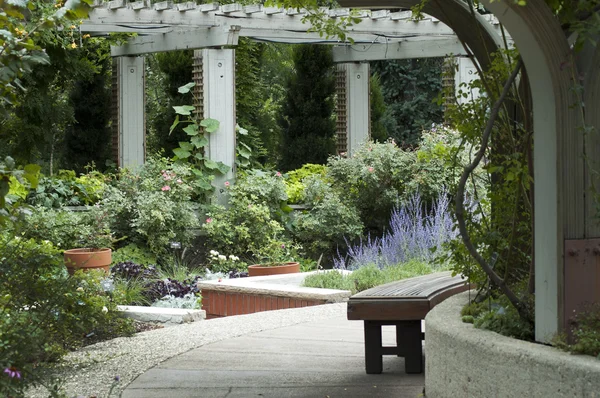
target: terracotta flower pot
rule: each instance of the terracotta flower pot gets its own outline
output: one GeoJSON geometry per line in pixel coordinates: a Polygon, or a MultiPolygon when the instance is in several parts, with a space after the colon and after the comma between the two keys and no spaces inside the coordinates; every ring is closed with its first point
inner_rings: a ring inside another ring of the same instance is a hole
{"type": "Polygon", "coordinates": [[[295,273],[300,272],[300,264],[297,262],[290,262],[286,263],[282,263],[279,265],[266,265],[260,264],[252,265],[248,266],[248,272],[250,277],[255,276],[262,276],[282,274],[295,273]]]}
{"type": "Polygon", "coordinates": [[[64,261],[69,273],[71,275],[78,269],[82,269],[86,271],[90,269],[102,269],[107,273],[109,272],[109,268],[112,261],[112,250],[108,248],[97,249],[83,248],[76,249],[65,250],[64,255],[64,261]]]}

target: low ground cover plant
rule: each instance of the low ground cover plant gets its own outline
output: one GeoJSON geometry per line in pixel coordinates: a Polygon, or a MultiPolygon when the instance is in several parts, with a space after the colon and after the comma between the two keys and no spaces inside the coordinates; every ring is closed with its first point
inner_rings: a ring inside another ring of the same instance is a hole
{"type": "Polygon", "coordinates": [[[327,271],[307,276],[303,282],[303,286],[310,287],[345,290],[349,290],[354,294],[367,289],[383,284],[421,275],[425,275],[434,272],[434,268],[430,264],[420,261],[415,260],[405,263],[401,263],[389,266],[381,269],[374,264],[367,265],[357,269],[349,274],[344,274],[335,270],[327,271]]]}

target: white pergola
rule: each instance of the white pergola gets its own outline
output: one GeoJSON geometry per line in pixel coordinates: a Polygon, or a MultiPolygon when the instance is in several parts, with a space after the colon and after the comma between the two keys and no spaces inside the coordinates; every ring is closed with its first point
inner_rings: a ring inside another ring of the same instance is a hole
{"type": "MultiPolygon", "coordinates": [[[[309,43],[334,45],[334,62],[338,63],[338,73],[342,73],[345,83],[344,103],[339,105],[346,120],[338,133],[344,142],[337,146],[351,152],[368,138],[370,126],[369,85],[369,60],[402,59],[425,57],[468,56],[466,50],[449,27],[435,18],[429,17],[417,22],[411,20],[411,11],[391,12],[387,10],[359,12],[361,22],[349,28],[348,33],[354,43],[342,42],[337,38],[326,38],[315,32],[310,32],[303,20],[306,10],[271,8],[260,5],[243,6],[237,3],[228,5],[162,2],[153,4],[146,0],[128,3],[124,0],[97,2],[80,31],[95,34],[105,34],[111,32],[130,32],[139,34],[124,45],[110,48],[115,59],[116,105],[119,114],[112,123],[119,130],[114,142],[118,148],[118,163],[122,166],[135,166],[143,163],[145,154],[144,75],[144,54],[186,49],[202,49],[195,52],[195,56],[203,59],[195,63],[201,66],[201,76],[197,76],[197,84],[202,87],[203,117],[220,120],[219,133],[211,135],[207,154],[214,160],[233,166],[235,159],[235,58],[233,49],[225,48],[237,45],[240,36],[259,41],[285,43],[309,43]]],[[[350,9],[325,10],[331,19],[350,15],[350,9]]],[[[491,28],[500,34],[498,22],[493,18],[487,18],[491,28]]],[[[229,174],[220,178],[217,184],[233,178],[233,169],[229,174]]]]}

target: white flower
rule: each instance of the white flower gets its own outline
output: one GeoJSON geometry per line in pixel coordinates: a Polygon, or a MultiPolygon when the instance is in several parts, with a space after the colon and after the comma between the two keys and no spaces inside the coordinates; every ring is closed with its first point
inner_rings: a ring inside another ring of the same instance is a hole
{"type": "Polygon", "coordinates": [[[83,292],[85,290],[81,287],[78,287],[76,290],[79,292],[83,292]]]}
{"type": "Polygon", "coordinates": [[[225,261],[227,259],[225,255],[218,255],[218,259],[221,261],[225,261]]]}
{"type": "Polygon", "coordinates": [[[102,312],[107,313],[108,312],[108,308],[105,306],[103,306],[102,311],[102,312]]]}
{"type": "Polygon", "coordinates": [[[234,255],[230,255],[229,258],[230,260],[234,261],[238,261],[239,259],[238,257],[234,255]]]}
{"type": "Polygon", "coordinates": [[[210,250],[210,251],[209,253],[214,256],[220,255],[218,254],[220,253],[214,250],[210,250]]]}

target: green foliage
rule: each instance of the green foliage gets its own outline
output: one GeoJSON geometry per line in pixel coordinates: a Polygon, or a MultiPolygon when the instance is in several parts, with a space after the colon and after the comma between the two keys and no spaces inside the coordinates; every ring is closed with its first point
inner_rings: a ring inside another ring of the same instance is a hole
{"type": "Polygon", "coordinates": [[[432,266],[418,261],[410,261],[410,262],[393,266],[387,267],[381,270],[374,265],[369,265],[358,269],[349,274],[344,274],[336,270],[327,271],[307,276],[302,286],[346,290],[350,290],[353,294],[383,284],[426,274],[433,272],[432,266]]]}
{"type": "Polygon", "coordinates": [[[13,379],[7,383],[4,375],[0,387],[0,395],[22,396],[27,387],[41,382],[35,368],[40,362],[56,360],[69,350],[104,339],[131,334],[133,330],[130,321],[120,317],[111,294],[102,289],[100,282],[105,276],[101,273],[77,273],[69,278],[57,249],[50,243],[13,237],[13,231],[4,231],[0,236],[0,252],[4,254],[0,259],[0,311],[4,320],[0,324],[0,365],[3,369],[13,367],[24,375],[20,380],[13,379]]]}
{"type": "Polygon", "coordinates": [[[101,173],[94,171],[80,177],[75,177],[74,171],[65,170],[61,170],[56,177],[44,177],[40,178],[37,188],[31,191],[27,197],[27,203],[34,205],[50,208],[59,208],[63,206],[76,206],[91,205],[96,203],[101,199],[105,183],[105,178],[101,173]]]}
{"type": "Polygon", "coordinates": [[[595,356],[600,360],[600,303],[586,304],[581,311],[575,313],[570,322],[569,328],[572,336],[572,341],[568,343],[566,334],[558,335],[551,343],[561,349],[574,353],[595,356]]]}
{"type": "Polygon", "coordinates": [[[276,240],[284,231],[284,227],[271,217],[271,213],[268,206],[262,203],[256,203],[248,198],[241,197],[230,201],[228,210],[221,206],[214,206],[208,213],[208,217],[202,226],[202,230],[206,233],[205,245],[209,249],[224,253],[230,252],[233,247],[237,254],[246,260],[259,255],[262,249],[268,245],[272,240],[276,240]]]}
{"type": "MultiPolygon", "coordinates": [[[[391,142],[381,144],[369,142],[357,149],[351,158],[338,157],[331,157],[328,162],[327,177],[331,180],[334,187],[344,194],[345,201],[359,210],[361,219],[367,228],[382,231],[388,223],[389,217],[393,208],[415,191],[409,193],[406,187],[412,177],[412,169],[415,163],[416,157],[414,152],[404,151],[391,142]]],[[[439,189],[443,188],[440,184],[439,189]]]]}
{"type": "Polygon", "coordinates": [[[233,186],[229,186],[228,190],[232,202],[241,201],[246,199],[253,203],[266,205],[269,209],[271,217],[280,222],[285,220],[286,214],[289,210],[286,205],[288,197],[286,192],[286,188],[283,176],[280,172],[273,172],[254,169],[241,174],[236,182],[233,186]]]}
{"type": "MultiPolygon", "coordinates": [[[[190,167],[194,177],[192,185],[196,199],[202,202],[207,202],[214,189],[211,183],[215,175],[220,175],[225,174],[230,170],[233,165],[226,165],[222,162],[217,162],[206,156],[205,149],[208,146],[209,140],[206,135],[216,133],[219,129],[219,122],[214,119],[207,119],[199,120],[199,116],[195,112],[195,107],[190,105],[173,106],[177,115],[171,127],[170,132],[174,130],[182,123],[187,125],[182,129],[189,137],[189,141],[180,141],[178,148],[173,149],[175,156],[174,160],[183,165],[190,167]],[[182,120],[180,116],[186,116],[182,120]]],[[[189,83],[178,89],[180,93],[185,94],[189,93],[195,84],[189,83]]],[[[251,150],[246,145],[246,150],[251,150]]]]}
{"type": "Polygon", "coordinates": [[[461,310],[461,314],[464,322],[473,323],[476,328],[487,329],[503,335],[524,340],[532,341],[534,337],[534,331],[529,322],[522,320],[516,310],[505,296],[500,296],[499,298],[486,300],[479,303],[472,303],[468,305],[461,310]]]}
{"type": "Polygon", "coordinates": [[[572,327],[572,331],[575,342],[570,348],[574,352],[580,353],[588,355],[597,356],[600,360],[600,303],[595,303],[594,305],[590,305],[575,317],[575,322],[572,327]]]}
{"type": "Polygon", "coordinates": [[[23,75],[21,81],[24,91],[18,93],[18,103],[5,109],[10,115],[0,128],[0,134],[6,138],[6,151],[20,163],[34,162],[41,165],[45,173],[51,175],[60,168],[73,168],[82,173],[86,164],[93,161],[102,166],[110,155],[110,73],[111,69],[110,46],[116,42],[110,38],[91,38],[87,35],[81,35],[76,26],[67,24],[61,29],[48,30],[35,36],[36,43],[45,48],[50,61],[49,65],[38,65],[31,71],[23,75]]]}
{"type": "Polygon", "coordinates": [[[23,169],[18,168],[13,158],[9,156],[0,161],[0,225],[4,225],[8,220],[22,209],[22,194],[24,189],[33,188],[37,187],[40,168],[36,165],[26,165],[23,169]]]}
{"type": "Polygon", "coordinates": [[[144,265],[157,264],[157,257],[144,246],[140,246],[134,243],[131,243],[112,252],[112,264],[116,264],[128,261],[138,264],[144,265]]]}
{"type": "Polygon", "coordinates": [[[292,170],[300,167],[305,163],[311,163],[324,164],[329,156],[335,152],[335,123],[333,117],[333,101],[335,86],[333,63],[331,49],[327,46],[299,45],[294,48],[293,60],[295,73],[290,74],[286,83],[287,94],[282,109],[280,124],[283,130],[283,137],[282,158],[280,162],[280,168],[284,170],[292,170]]]}
{"type": "Polygon", "coordinates": [[[3,28],[0,40],[0,86],[2,109],[7,104],[15,103],[17,89],[21,87],[20,79],[24,73],[30,72],[35,65],[49,63],[49,58],[40,45],[34,39],[37,34],[42,34],[51,30],[62,23],[86,17],[91,0],[70,0],[63,3],[55,3],[59,6],[54,8],[54,2],[48,3],[24,0],[3,2],[0,17],[0,23],[3,28]]]}
{"type": "Polygon", "coordinates": [[[386,126],[391,124],[390,122],[385,120],[387,107],[385,101],[382,90],[381,79],[378,74],[373,74],[370,78],[370,104],[371,138],[376,142],[384,143],[388,139],[389,135],[386,126]]]}
{"type": "MultiPolygon", "coordinates": [[[[391,137],[402,146],[409,146],[416,145],[419,140],[421,131],[428,128],[434,123],[438,124],[442,122],[442,106],[433,101],[442,88],[441,80],[442,76],[441,68],[443,59],[434,58],[421,59],[384,61],[371,62],[372,72],[378,76],[386,107],[384,114],[380,119],[390,137],[391,137]]],[[[375,134],[373,138],[380,139],[375,134]]]]}
{"type": "Polygon", "coordinates": [[[202,306],[202,297],[197,296],[193,294],[187,294],[182,297],[176,297],[171,295],[163,297],[152,304],[153,307],[171,308],[192,309],[200,309],[202,306]]]}
{"type": "Polygon", "coordinates": [[[304,192],[306,188],[303,182],[305,178],[315,175],[325,176],[326,168],[324,165],[320,165],[307,163],[300,168],[289,172],[284,175],[285,179],[286,193],[288,197],[288,203],[302,203],[304,200],[304,192]]]}
{"type": "MultiPolygon", "coordinates": [[[[515,122],[512,107],[528,109],[521,101],[519,93],[512,89],[507,97],[508,105],[503,107],[493,129],[492,139],[485,153],[486,165],[475,172],[470,180],[475,182],[468,191],[466,225],[471,241],[486,261],[495,258],[494,271],[511,286],[518,284],[532,277],[530,273],[533,237],[532,206],[532,137],[526,123],[515,122]]],[[[481,135],[487,121],[486,117],[502,86],[513,69],[517,54],[511,50],[495,54],[491,65],[485,76],[486,81],[476,80],[469,85],[463,85],[457,94],[468,93],[473,87],[486,94],[473,101],[462,104],[450,104],[446,110],[447,115],[459,133],[458,141],[468,154],[471,148],[476,148],[480,145],[481,135]]],[[[460,238],[447,243],[446,252],[455,272],[469,275],[473,282],[481,284],[488,279],[474,262],[460,238]]],[[[468,158],[455,155],[454,164],[464,164],[468,158]]],[[[435,144],[429,146],[428,153],[440,153],[435,144]]],[[[444,154],[441,159],[452,159],[444,154]]],[[[525,119],[531,118],[529,114],[524,114],[525,119]]]]}
{"type": "Polygon", "coordinates": [[[346,240],[351,241],[361,236],[363,229],[363,224],[356,208],[346,203],[341,194],[334,190],[332,186],[321,179],[317,174],[302,181],[306,184],[305,201],[311,208],[296,216],[294,232],[295,238],[300,242],[311,257],[317,258],[322,254],[327,258],[332,257],[338,247],[344,245],[346,240]]]}
{"type": "Polygon", "coordinates": [[[147,306],[152,304],[145,291],[148,289],[146,280],[131,278],[129,279],[115,278],[113,282],[114,288],[112,295],[115,302],[119,305],[147,306]]]}
{"type": "Polygon", "coordinates": [[[147,75],[148,83],[147,118],[149,127],[148,140],[149,153],[164,151],[169,153],[178,146],[178,142],[188,140],[189,136],[183,131],[181,126],[171,131],[170,128],[176,116],[173,106],[178,106],[192,103],[192,93],[184,94],[178,92],[178,88],[193,80],[192,79],[193,49],[184,51],[174,51],[159,53],[147,57],[147,75]]]}
{"type": "Polygon", "coordinates": [[[111,215],[111,229],[118,238],[127,238],[127,243],[134,243],[148,247],[152,254],[159,257],[166,254],[168,244],[174,240],[185,246],[191,242],[195,234],[192,228],[197,228],[199,224],[195,211],[197,207],[192,200],[192,188],[190,184],[195,179],[188,166],[172,162],[164,158],[152,157],[137,171],[122,169],[106,189],[104,197],[100,204],[103,210],[111,215]]]}

